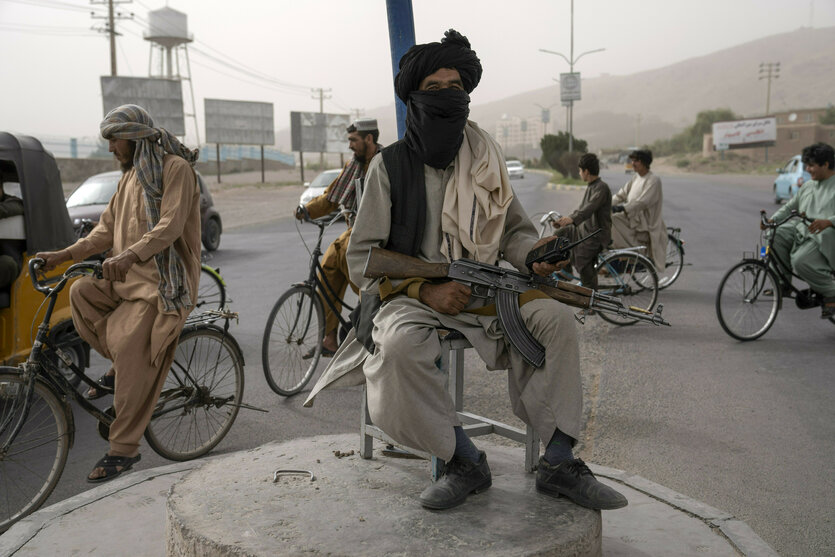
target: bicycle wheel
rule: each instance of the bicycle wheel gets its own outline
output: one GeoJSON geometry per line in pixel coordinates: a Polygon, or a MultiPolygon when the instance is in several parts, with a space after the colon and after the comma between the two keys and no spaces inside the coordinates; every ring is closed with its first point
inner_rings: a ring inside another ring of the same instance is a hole
{"type": "Polygon", "coordinates": [[[761,261],[742,261],[731,268],[721,280],[717,293],[715,305],[719,322],[725,332],[733,338],[743,341],[754,340],[765,334],[775,321],[781,302],[781,291],[776,276],[761,261]]]}
{"type": "Polygon", "coordinates": [[[195,310],[222,310],[226,302],[226,290],[222,280],[217,271],[204,264],[201,266],[201,270],[198,294],[195,306],[195,310]]]}
{"type": "Polygon", "coordinates": [[[160,397],[144,435],[152,449],[160,455],[170,460],[183,461],[199,457],[207,453],[221,441],[230,429],[238,413],[242,399],[244,384],[243,362],[236,344],[232,338],[220,328],[208,324],[186,328],[180,336],[174,361],[164,383],[160,397]]]}
{"type": "Polygon", "coordinates": [[[684,250],[679,240],[675,238],[672,234],[668,234],[665,270],[658,270],[659,289],[663,289],[668,287],[674,283],[680,275],[684,264],[684,250]]]}
{"type": "MultiPolygon", "coordinates": [[[[648,311],[652,311],[656,304],[658,292],[658,278],[654,267],[649,259],[638,253],[630,251],[616,251],[606,255],[597,267],[598,275],[598,291],[603,294],[620,298],[626,306],[648,311]]],[[[617,315],[602,313],[598,313],[604,320],[617,325],[633,325],[638,319],[617,315]]]]}
{"type": "Polygon", "coordinates": [[[267,382],[276,393],[286,397],[300,392],[309,381],[314,373],[320,359],[324,334],[324,316],[321,299],[308,286],[294,286],[283,294],[275,304],[268,318],[262,342],[262,364],[267,382]]]}
{"type": "Polygon", "coordinates": [[[26,384],[15,368],[3,367],[0,371],[0,534],[8,529],[11,525],[36,510],[44,503],[56,486],[64,469],[70,444],[66,408],[49,387],[39,381],[35,382],[27,418],[20,431],[7,448],[9,438],[23,411],[26,384]]]}

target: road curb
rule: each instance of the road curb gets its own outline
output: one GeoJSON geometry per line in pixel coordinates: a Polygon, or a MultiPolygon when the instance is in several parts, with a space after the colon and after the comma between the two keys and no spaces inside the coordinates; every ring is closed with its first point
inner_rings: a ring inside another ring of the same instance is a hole
{"type": "Polygon", "coordinates": [[[744,522],[725,512],[639,476],[618,469],[592,464],[588,464],[594,474],[623,484],[703,521],[712,529],[718,529],[731,545],[744,556],[752,556],[779,557],[778,553],[771,547],[744,522]]]}
{"type": "MultiPolygon", "coordinates": [[[[625,485],[702,521],[712,529],[719,531],[735,549],[745,556],[758,556],[779,557],[778,553],[772,548],[743,521],[724,511],[715,508],[642,477],[617,469],[589,463],[594,474],[625,485]]],[[[13,555],[52,522],[78,509],[145,482],[164,476],[179,473],[197,468],[210,459],[198,459],[134,472],[35,512],[17,523],[0,537],[0,555],[13,555]]]]}
{"type": "Polygon", "coordinates": [[[121,477],[42,509],[26,517],[15,524],[7,531],[0,536],[0,555],[11,555],[18,551],[41,531],[51,523],[74,511],[117,493],[131,488],[137,485],[163,476],[180,473],[200,466],[208,459],[198,459],[192,461],[182,462],[140,471],[131,472],[121,477]]]}

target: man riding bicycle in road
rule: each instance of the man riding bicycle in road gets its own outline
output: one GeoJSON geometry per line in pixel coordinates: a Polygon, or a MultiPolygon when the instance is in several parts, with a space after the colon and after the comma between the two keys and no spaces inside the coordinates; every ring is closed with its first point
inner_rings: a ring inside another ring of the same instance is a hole
{"type": "MultiPolygon", "coordinates": [[[[382,147],[378,142],[379,132],[376,119],[366,118],[357,120],[347,128],[350,149],[355,155],[345,166],[342,172],[323,194],[313,199],[303,207],[296,207],[295,217],[301,221],[306,210],[310,218],[319,218],[339,209],[341,207],[354,212],[358,203],[356,184],[364,179],[370,161],[382,147]]],[[[349,226],[326,250],[322,259],[323,277],[341,300],[349,283],[357,293],[357,287],[350,282],[345,254],[348,246],[353,223],[349,222],[349,226]]],[[[338,347],[337,335],[338,319],[328,303],[323,299],[325,318],[325,332],[322,349],[322,356],[332,356],[338,347]]],[[[341,309],[340,299],[331,299],[336,309],[341,309]]],[[[311,358],[315,351],[315,346],[304,358],[311,358]]],[[[322,292],[319,296],[329,296],[329,292],[322,292]]]]}
{"type": "MultiPolygon", "coordinates": [[[[787,261],[799,277],[808,283],[812,290],[824,297],[821,319],[827,319],[835,316],[835,278],[832,273],[835,268],[835,149],[826,143],[817,143],[802,149],[802,161],[812,180],[806,182],[796,195],[771,216],[770,223],[786,218],[793,209],[814,220],[809,225],[799,220],[789,221],[775,229],[773,248],[777,259],[784,266],[787,261]]],[[[792,269],[785,269],[789,274],[792,269]]]]}

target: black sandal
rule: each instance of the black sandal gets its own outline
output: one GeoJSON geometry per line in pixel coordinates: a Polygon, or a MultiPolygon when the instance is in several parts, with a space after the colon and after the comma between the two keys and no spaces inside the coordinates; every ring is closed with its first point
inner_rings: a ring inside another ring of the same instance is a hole
{"type": "Polygon", "coordinates": [[[134,457],[112,456],[106,454],[95,464],[92,472],[101,467],[104,471],[104,475],[96,478],[91,478],[88,473],[87,480],[88,483],[99,483],[111,480],[117,477],[123,473],[131,469],[132,465],[141,460],[141,454],[138,454],[134,457]]]}
{"type": "Polygon", "coordinates": [[[115,383],[115,374],[104,374],[96,381],[99,387],[90,387],[85,396],[89,400],[95,400],[103,397],[108,394],[112,395],[115,383]]]}

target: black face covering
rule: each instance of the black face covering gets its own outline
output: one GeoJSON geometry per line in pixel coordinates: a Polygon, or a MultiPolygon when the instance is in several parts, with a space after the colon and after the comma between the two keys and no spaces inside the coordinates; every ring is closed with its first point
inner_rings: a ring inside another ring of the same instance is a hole
{"type": "Polygon", "coordinates": [[[407,106],[405,142],[418,156],[424,164],[440,169],[446,168],[454,159],[463,141],[463,132],[469,112],[469,95],[463,90],[449,88],[433,91],[411,91],[407,106]]]}

